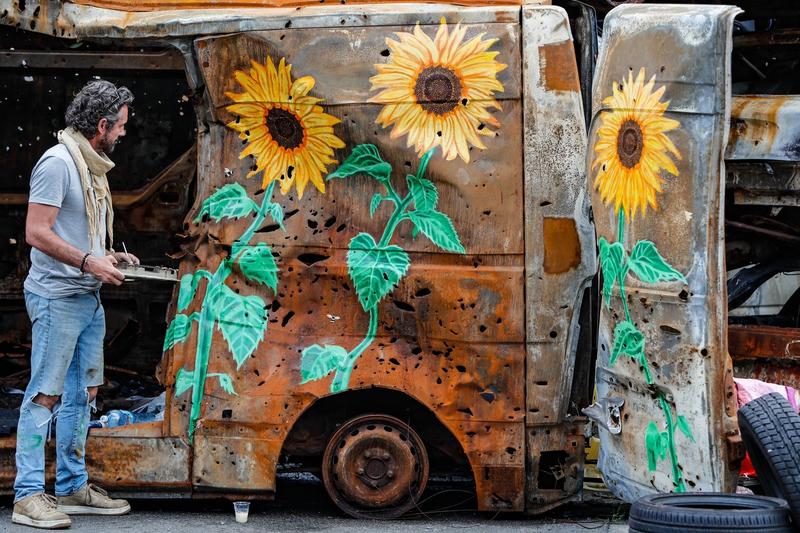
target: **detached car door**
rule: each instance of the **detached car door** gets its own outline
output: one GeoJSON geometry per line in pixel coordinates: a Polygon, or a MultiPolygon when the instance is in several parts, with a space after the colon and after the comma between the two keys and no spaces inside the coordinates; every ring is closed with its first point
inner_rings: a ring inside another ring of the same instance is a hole
{"type": "Polygon", "coordinates": [[[608,14],[593,89],[593,114],[588,147],[588,179],[597,231],[603,300],[601,306],[596,377],[598,399],[589,416],[599,422],[601,446],[599,466],[612,493],[629,501],[651,492],[724,491],[734,488],[739,449],[730,359],[727,353],[723,218],[724,170],[723,156],[729,121],[731,37],[733,18],[740,10],[729,6],[666,6],[624,5],[608,14]]]}

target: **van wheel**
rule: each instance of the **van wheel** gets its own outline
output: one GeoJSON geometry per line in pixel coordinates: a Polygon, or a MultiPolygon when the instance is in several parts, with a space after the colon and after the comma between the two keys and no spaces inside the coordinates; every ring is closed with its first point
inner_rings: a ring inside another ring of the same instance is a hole
{"type": "Polygon", "coordinates": [[[752,495],[720,493],[683,493],[679,494],[656,494],[643,497],[633,503],[629,514],[629,533],[681,533],[707,531],[735,531],[739,533],[789,533],[793,532],[789,510],[785,501],[777,498],[752,495]]]}
{"type": "Polygon", "coordinates": [[[341,426],[329,440],[323,457],[322,470],[324,485],[330,497],[342,511],[355,518],[397,518],[417,504],[427,484],[429,469],[427,451],[419,435],[410,427],[395,417],[378,414],[368,414],[351,419],[341,426]]]}
{"type": "Polygon", "coordinates": [[[738,416],[742,439],[749,454],[759,480],[766,494],[785,499],[788,503],[794,517],[795,522],[800,528],[800,417],[785,398],[776,392],[758,398],[747,403],[738,411],[738,416]]]}

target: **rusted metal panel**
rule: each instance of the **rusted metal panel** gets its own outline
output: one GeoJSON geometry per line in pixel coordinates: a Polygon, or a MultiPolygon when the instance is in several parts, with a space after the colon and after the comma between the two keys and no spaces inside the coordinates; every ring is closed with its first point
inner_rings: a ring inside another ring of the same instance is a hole
{"type": "Polygon", "coordinates": [[[584,290],[596,270],[594,229],[591,221],[588,196],[584,187],[586,134],[576,62],[572,51],[572,40],[567,14],[559,7],[525,6],[522,19],[524,79],[523,93],[525,178],[526,321],[527,347],[526,385],[527,502],[529,511],[540,512],[573,496],[579,489],[582,440],[574,438],[575,426],[567,414],[580,329],[578,321],[584,290]],[[570,463],[570,473],[557,484],[542,482],[549,477],[540,473],[541,454],[562,450],[558,461],[570,463]]]}
{"type": "MultiPolygon", "coordinates": [[[[449,217],[466,253],[447,253],[421,234],[415,238],[409,223],[399,225],[389,243],[406,251],[410,265],[400,283],[375,305],[376,322],[364,309],[347,266],[353,240],[359,232],[373,234],[391,218],[388,206],[378,204],[371,213],[370,200],[383,189],[381,183],[365,174],[326,182],[324,191],[308,186],[301,198],[294,188],[282,194],[256,179],[244,179],[254,162],[238,156],[246,145],[229,124],[236,124],[237,115],[227,109],[239,87],[253,61],[279,70],[291,64],[291,80],[313,78],[318,110],[338,119],[331,133],[345,142],[335,155],[341,163],[355,147],[372,142],[393,171],[392,182],[418,170],[420,161],[412,145],[375,123],[381,108],[369,87],[377,65],[393,61],[386,40],[418,31],[432,37],[444,28],[444,22],[427,23],[423,12],[419,31],[411,25],[359,28],[321,28],[312,31],[270,31],[198,40],[196,48],[213,119],[199,135],[198,201],[190,217],[189,242],[181,273],[217,272],[239,238],[252,226],[250,248],[270,246],[279,272],[274,291],[234,270],[226,283],[229,288],[264,303],[267,320],[263,339],[246,359],[237,364],[225,337],[215,330],[208,355],[207,376],[228,375],[230,380],[209,379],[200,392],[201,407],[194,437],[197,452],[193,482],[197,488],[237,487],[241,482],[240,464],[258,465],[247,482],[265,493],[274,490],[274,472],[281,446],[293,424],[312,403],[337,389],[338,371],[308,380],[301,362],[310,346],[356,346],[368,339],[344,387],[349,390],[378,387],[399,390],[431,410],[460,443],[474,473],[480,509],[520,510],[524,507],[525,304],[523,291],[523,208],[521,144],[522,122],[518,26],[503,23],[465,24],[465,39],[498,39],[492,49],[505,67],[496,76],[503,89],[496,94],[502,108],[491,111],[494,135],[481,137],[486,147],[447,160],[438,149],[425,174],[437,192],[436,209],[449,217]],[[207,198],[233,182],[258,203],[269,193],[283,213],[282,227],[270,219],[253,227],[253,218],[195,220],[207,198]],[[217,464],[219,450],[233,430],[238,464],[217,464]],[[363,336],[375,324],[374,336],[363,336]]],[[[196,372],[200,327],[172,347],[169,373],[170,432],[189,437],[195,400],[185,388],[181,372],[196,372]]],[[[199,297],[177,311],[185,314],[202,313],[205,305],[199,297]]],[[[196,286],[196,295],[206,294],[211,282],[204,277],[196,286]]],[[[259,101],[270,109],[289,101],[259,101]]],[[[453,105],[469,105],[460,98],[453,105]]],[[[484,106],[480,97],[472,105],[484,106]]]]}
{"type": "Polygon", "coordinates": [[[749,377],[772,383],[778,383],[800,389],[800,329],[794,328],[732,324],[728,326],[728,347],[737,377],[749,377]]]}
{"type": "MultiPolygon", "coordinates": [[[[73,0],[77,3],[109,9],[115,9],[132,12],[165,10],[172,9],[198,9],[209,8],[213,9],[228,8],[277,7],[294,7],[320,4],[320,0],[216,0],[212,1],[182,0],[73,0]]],[[[459,0],[458,5],[485,6],[522,4],[521,0],[459,0]]],[[[403,1],[401,0],[348,0],[348,4],[370,3],[375,4],[390,4],[403,1]]],[[[429,1],[434,4],[434,0],[429,1]]]]}
{"type": "Polygon", "coordinates": [[[726,159],[739,160],[763,160],[796,161],[800,158],[800,96],[784,95],[741,95],[732,97],[730,135],[725,155],[726,159]]]}
{"type": "Polygon", "coordinates": [[[628,502],[654,491],[730,491],[735,483],[736,450],[727,440],[735,431],[735,397],[727,348],[723,226],[724,170],[722,160],[729,116],[731,26],[738,9],[726,6],[625,6],[616,7],[604,21],[604,36],[593,92],[594,119],[589,138],[589,188],[594,189],[593,203],[606,301],[601,310],[597,378],[597,398],[621,398],[621,431],[612,433],[599,416],[601,447],[599,465],[612,492],[628,502]]]}
{"type": "Polygon", "coordinates": [[[519,21],[519,7],[507,5],[486,5],[478,7],[463,7],[445,4],[401,3],[389,6],[376,4],[336,5],[310,5],[295,7],[240,7],[234,10],[209,8],[199,9],[166,9],[144,12],[128,12],[54,0],[30,0],[25,3],[25,10],[20,10],[17,0],[0,0],[0,23],[66,38],[135,39],[174,37],[192,38],[196,36],[275,29],[333,27],[348,27],[426,24],[435,24],[443,17],[465,23],[505,22],[512,23],[519,21]]]}

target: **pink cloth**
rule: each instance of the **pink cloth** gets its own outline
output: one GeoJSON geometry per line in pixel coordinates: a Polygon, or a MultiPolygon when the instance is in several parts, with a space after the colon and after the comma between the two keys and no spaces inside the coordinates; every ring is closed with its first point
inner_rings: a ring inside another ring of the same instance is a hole
{"type": "Polygon", "coordinates": [[[739,407],[759,397],[775,392],[779,393],[787,399],[795,411],[800,411],[800,392],[792,387],[769,383],[754,379],[734,378],[735,383],[737,387],[737,400],[739,407]]]}

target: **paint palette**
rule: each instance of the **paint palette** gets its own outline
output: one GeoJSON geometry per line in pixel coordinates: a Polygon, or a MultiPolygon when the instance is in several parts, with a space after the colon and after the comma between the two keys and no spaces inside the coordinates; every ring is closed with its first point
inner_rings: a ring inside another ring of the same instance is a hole
{"type": "Polygon", "coordinates": [[[125,281],[133,281],[141,279],[172,282],[176,282],[178,278],[178,273],[177,269],[161,266],[136,265],[128,263],[119,263],[117,267],[125,276],[125,281]]]}

